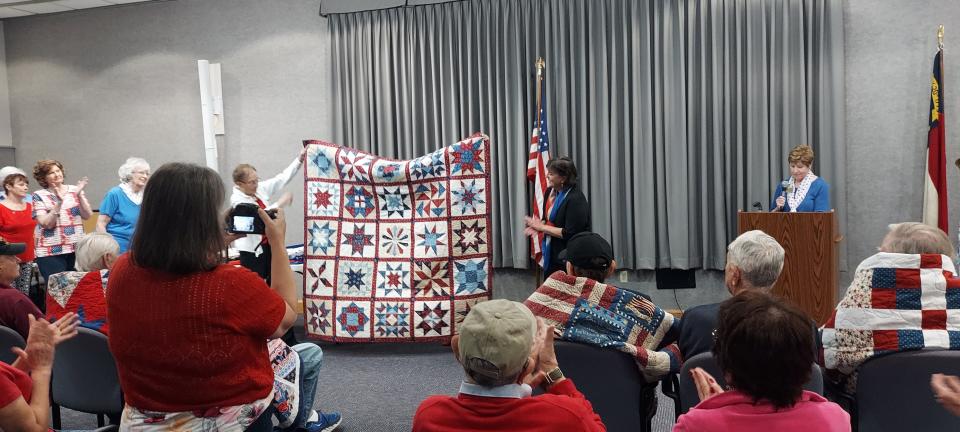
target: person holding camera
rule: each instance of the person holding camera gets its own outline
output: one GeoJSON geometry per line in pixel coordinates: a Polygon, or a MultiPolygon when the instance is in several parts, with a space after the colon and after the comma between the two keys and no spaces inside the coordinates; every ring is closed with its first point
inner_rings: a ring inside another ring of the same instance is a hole
{"type": "MultiPolygon", "coordinates": [[[[288,205],[292,202],[292,196],[289,192],[280,194],[281,190],[290,183],[303,163],[306,149],[303,149],[292,163],[280,173],[269,179],[261,181],[256,168],[249,164],[240,164],[233,171],[232,177],[234,185],[230,200],[231,208],[236,209],[237,205],[243,203],[255,205],[262,209],[271,209],[278,208],[288,205]]],[[[262,235],[250,232],[245,236],[234,241],[233,246],[240,252],[240,262],[242,266],[255,272],[270,283],[271,277],[271,247],[269,239],[262,235]]],[[[284,247],[282,238],[277,246],[282,251],[284,247]]],[[[241,222],[245,222],[249,219],[242,219],[241,222]]]]}
{"type": "MultiPolygon", "coordinates": [[[[128,253],[120,256],[112,268],[106,296],[110,348],[115,358],[125,401],[120,430],[165,431],[175,426],[186,431],[198,429],[272,431],[271,402],[274,397],[274,373],[268,353],[268,339],[278,338],[290,329],[296,320],[297,295],[293,273],[286,256],[274,256],[270,264],[273,276],[270,286],[252,271],[223,263],[228,236],[224,231],[219,207],[225,197],[224,185],[216,171],[193,164],[167,163],[157,170],[145,188],[139,220],[128,253]]],[[[275,220],[259,208],[258,217],[265,225],[265,237],[274,242],[284,241],[286,224],[282,210],[277,212],[275,220]]],[[[298,419],[307,431],[330,431],[340,423],[340,414],[330,413],[298,419]]],[[[312,404],[305,396],[302,403],[312,404]]]]}

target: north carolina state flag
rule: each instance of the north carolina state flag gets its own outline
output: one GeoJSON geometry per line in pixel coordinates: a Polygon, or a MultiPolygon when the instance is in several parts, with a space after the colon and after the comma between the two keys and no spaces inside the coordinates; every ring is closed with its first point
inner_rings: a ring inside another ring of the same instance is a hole
{"type": "Polygon", "coordinates": [[[945,132],[942,77],[942,50],[935,55],[931,80],[929,130],[928,134],[927,157],[927,164],[924,193],[923,212],[923,223],[938,227],[945,232],[949,232],[947,223],[948,219],[945,141],[945,132]]]}

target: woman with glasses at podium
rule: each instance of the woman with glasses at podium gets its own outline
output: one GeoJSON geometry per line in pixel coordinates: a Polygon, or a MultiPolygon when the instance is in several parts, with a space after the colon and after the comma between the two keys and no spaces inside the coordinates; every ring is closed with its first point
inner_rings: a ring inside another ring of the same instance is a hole
{"type": "Polygon", "coordinates": [[[789,154],[788,159],[790,170],[790,178],[778,184],[769,209],[774,212],[825,212],[831,209],[829,198],[829,187],[827,183],[812,172],[811,167],[814,157],[814,153],[810,146],[802,144],[793,148],[789,154]]]}

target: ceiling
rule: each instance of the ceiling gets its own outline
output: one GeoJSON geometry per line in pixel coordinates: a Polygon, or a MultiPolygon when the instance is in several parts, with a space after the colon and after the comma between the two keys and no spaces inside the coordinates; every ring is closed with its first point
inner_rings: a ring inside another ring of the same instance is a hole
{"type": "Polygon", "coordinates": [[[0,0],[0,19],[52,13],[66,12],[73,10],[142,2],[157,0],[0,0]]]}

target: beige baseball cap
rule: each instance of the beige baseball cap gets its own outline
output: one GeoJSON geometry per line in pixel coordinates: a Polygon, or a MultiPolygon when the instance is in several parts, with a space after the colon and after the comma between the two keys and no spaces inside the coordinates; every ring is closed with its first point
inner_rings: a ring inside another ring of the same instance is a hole
{"type": "Polygon", "coordinates": [[[479,303],[473,307],[459,328],[459,355],[464,368],[473,373],[485,376],[497,381],[514,376],[521,372],[533,346],[537,323],[536,319],[529,309],[522,303],[501,299],[479,303]]]}

